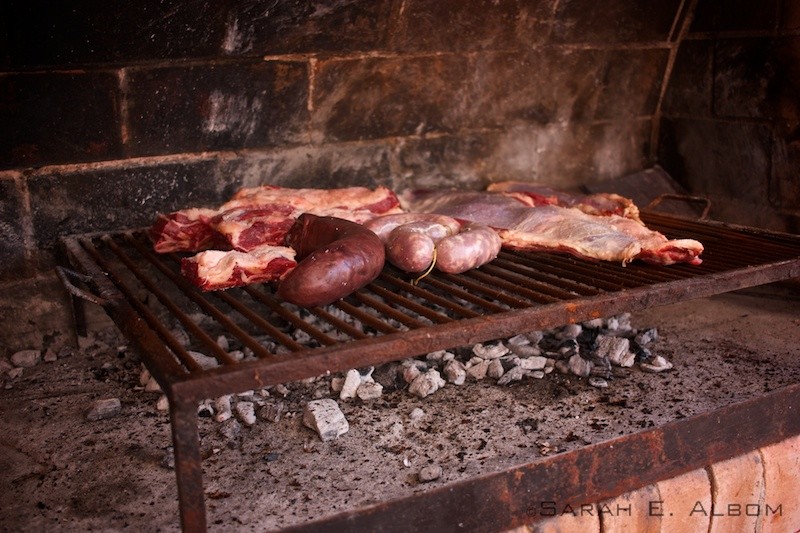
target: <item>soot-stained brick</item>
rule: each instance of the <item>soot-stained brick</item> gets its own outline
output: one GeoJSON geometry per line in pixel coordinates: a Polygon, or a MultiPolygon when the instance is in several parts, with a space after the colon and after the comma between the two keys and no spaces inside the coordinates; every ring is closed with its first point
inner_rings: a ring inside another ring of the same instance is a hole
{"type": "Polygon", "coordinates": [[[62,72],[58,73],[22,73],[0,76],[0,166],[4,168],[113,159],[121,155],[121,138],[118,105],[118,82],[114,73],[98,72],[62,72]]]}
{"type": "Polygon", "coordinates": [[[380,50],[384,48],[389,28],[393,1],[389,0],[334,0],[325,2],[239,2],[231,7],[228,15],[226,37],[223,45],[226,52],[231,55],[256,54],[270,55],[296,53],[356,52],[380,50]]]}
{"type": "Polygon", "coordinates": [[[45,172],[29,178],[28,183],[36,244],[42,248],[51,249],[60,235],[113,230],[151,225],[157,212],[166,212],[185,207],[212,206],[234,191],[226,188],[226,177],[217,175],[217,163],[213,159],[194,162],[179,162],[148,166],[131,166],[126,168],[98,169],[64,172],[59,171],[45,172]]]}
{"type": "Polygon", "coordinates": [[[139,0],[135,2],[116,2],[112,4],[95,0],[80,2],[52,2],[45,0],[6,0],[5,17],[8,23],[8,43],[10,64],[23,67],[109,63],[124,64],[144,60],[207,57],[220,51],[224,29],[224,13],[215,3],[204,0],[187,0],[179,2],[164,2],[160,0],[139,0]]]}
{"type": "MultiPolygon", "coordinates": [[[[692,22],[691,31],[696,32],[752,31],[762,31],[774,29],[776,23],[779,0],[762,0],[755,2],[748,0],[700,0],[697,5],[692,22]]],[[[793,2],[783,2],[788,5],[793,2]]]]}
{"type": "Polygon", "coordinates": [[[497,2],[489,0],[456,3],[437,0],[410,0],[405,2],[399,20],[397,33],[392,38],[392,48],[405,51],[433,51],[516,50],[543,42],[546,38],[551,2],[526,2],[522,0],[497,2]]]}
{"type": "Polygon", "coordinates": [[[26,265],[25,253],[26,245],[24,237],[23,217],[24,209],[23,198],[14,179],[0,177],[0,202],[0,245],[0,280],[10,280],[24,276],[26,265]]]}
{"type": "Polygon", "coordinates": [[[254,61],[249,62],[194,66],[179,66],[133,70],[128,77],[129,148],[131,155],[144,155],[267,147],[306,141],[308,78],[306,64],[299,62],[272,62],[254,61]]]}
{"type": "Polygon", "coordinates": [[[551,36],[552,41],[559,43],[598,43],[603,44],[633,42],[666,41],[681,1],[677,0],[666,0],[658,2],[647,0],[615,0],[600,2],[592,0],[562,0],[558,4],[554,19],[551,36]]]}
{"type": "Polygon", "coordinates": [[[415,58],[372,58],[343,61],[334,60],[321,62],[315,80],[313,127],[317,140],[331,141],[372,139],[396,136],[452,131],[462,127],[467,116],[466,86],[465,81],[468,71],[467,59],[454,56],[438,56],[415,58]]]}

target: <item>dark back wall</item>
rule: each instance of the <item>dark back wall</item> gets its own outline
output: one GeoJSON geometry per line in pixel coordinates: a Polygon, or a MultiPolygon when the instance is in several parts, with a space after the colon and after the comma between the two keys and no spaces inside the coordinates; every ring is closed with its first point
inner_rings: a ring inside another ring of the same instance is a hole
{"type": "Polygon", "coordinates": [[[482,187],[491,181],[519,179],[567,187],[618,177],[659,163],[692,192],[713,195],[716,218],[791,230],[800,211],[798,131],[798,57],[800,50],[800,1],[646,0],[469,0],[210,1],[64,2],[6,0],[1,8],[5,27],[0,30],[0,230],[0,289],[16,298],[0,301],[0,316],[18,316],[21,306],[28,317],[21,329],[34,331],[64,307],[52,273],[58,235],[147,225],[158,211],[219,203],[240,186],[270,183],[292,186],[387,185],[394,188],[444,186],[482,187]]]}

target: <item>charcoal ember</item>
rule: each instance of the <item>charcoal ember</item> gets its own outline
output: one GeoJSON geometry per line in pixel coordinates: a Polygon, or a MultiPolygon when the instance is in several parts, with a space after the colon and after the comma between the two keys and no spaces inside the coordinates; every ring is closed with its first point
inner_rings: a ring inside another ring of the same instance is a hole
{"type": "MultiPolygon", "coordinates": [[[[525,335],[517,335],[513,337],[508,338],[505,344],[513,351],[513,346],[527,346],[532,344],[531,339],[525,335]]],[[[538,344],[538,341],[535,343],[533,344],[538,344]]]]}
{"type": "Polygon", "coordinates": [[[466,365],[466,369],[467,375],[473,379],[477,380],[481,380],[485,378],[488,370],[489,361],[476,357],[474,358],[470,359],[466,365]]]}
{"type": "Polygon", "coordinates": [[[621,334],[632,330],[632,326],[630,321],[631,317],[630,313],[622,313],[622,314],[610,317],[606,320],[606,329],[617,334],[621,334]]]}
{"type": "Polygon", "coordinates": [[[485,359],[496,359],[509,353],[509,349],[502,343],[491,345],[479,344],[474,345],[472,351],[474,355],[485,359]]]}
{"type": "Polygon", "coordinates": [[[494,379],[498,379],[502,377],[505,372],[501,359],[492,359],[489,363],[487,370],[487,375],[494,379]]]}
{"type": "Polygon", "coordinates": [[[634,354],[636,363],[648,363],[652,361],[654,356],[649,348],[642,346],[635,341],[631,341],[631,350],[634,354]]]}
{"type": "Polygon", "coordinates": [[[227,442],[228,446],[235,447],[237,439],[238,439],[241,433],[242,427],[238,420],[231,418],[219,425],[218,430],[219,435],[223,437],[227,442]]]}
{"type": "Polygon", "coordinates": [[[582,323],[584,330],[589,329],[597,330],[603,327],[605,321],[601,318],[594,318],[596,319],[589,320],[582,323]]]}
{"type": "Polygon", "coordinates": [[[506,385],[512,382],[522,380],[527,373],[527,371],[520,367],[516,366],[511,369],[507,372],[502,375],[502,376],[497,382],[498,385],[506,385]]]}
{"type": "Polygon", "coordinates": [[[427,397],[435,392],[440,388],[445,386],[446,382],[441,377],[440,373],[434,369],[429,369],[428,371],[418,376],[414,380],[409,387],[409,392],[421,398],[427,397]]]}
{"type": "Polygon", "coordinates": [[[206,355],[200,352],[194,351],[188,351],[189,355],[204,369],[210,369],[219,366],[219,362],[214,358],[206,355]]]}
{"type": "Polygon", "coordinates": [[[161,460],[160,463],[163,468],[170,470],[175,470],[175,463],[174,450],[172,446],[166,448],[161,460]]]}
{"type": "Polygon", "coordinates": [[[235,411],[237,419],[247,426],[253,426],[256,422],[255,406],[253,402],[247,401],[238,401],[235,406],[235,411]]]}
{"type": "Polygon", "coordinates": [[[544,337],[544,332],[536,330],[532,331],[523,334],[530,342],[530,343],[534,345],[538,345],[542,341],[544,337]]]}
{"type": "Polygon", "coordinates": [[[587,347],[591,347],[595,344],[597,336],[602,333],[602,328],[592,328],[584,327],[581,333],[576,339],[580,345],[587,347]]]}
{"type": "Polygon", "coordinates": [[[640,368],[645,371],[653,373],[658,373],[663,372],[669,370],[673,368],[673,364],[662,356],[658,355],[653,358],[649,363],[640,363],[640,368]]]}
{"type": "Polygon", "coordinates": [[[419,471],[418,476],[419,481],[423,483],[434,481],[442,476],[443,471],[442,467],[437,464],[432,464],[424,467],[419,471]]]}
{"type": "Polygon", "coordinates": [[[446,364],[447,361],[454,359],[455,355],[451,352],[444,350],[440,350],[433,352],[429,353],[425,356],[426,361],[430,362],[435,365],[441,365],[446,364]]]}
{"type": "MultiPolygon", "coordinates": [[[[184,347],[188,347],[191,341],[187,332],[181,327],[177,326],[170,331],[170,333],[177,341],[180,345],[184,347]]],[[[200,315],[203,316],[205,319],[205,315],[200,315]]]]}
{"type": "Polygon", "coordinates": [[[220,422],[224,422],[231,418],[233,414],[232,412],[231,401],[232,395],[224,395],[215,399],[214,403],[214,407],[216,411],[215,421],[220,422]]]}
{"type": "Polygon", "coordinates": [[[546,367],[548,362],[548,358],[541,356],[532,356],[534,357],[523,358],[519,358],[518,365],[525,370],[542,370],[546,367]]]}
{"type": "Polygon", "coordinates": [[[543,353],[540,347],[529,344],[523,344],[519,345],[515,344],[510,344],[509,348],[512,353],[524,358],[531,357],[539,356],[543,353]]]}
{"type": "Polygon", "coordinates": [[[555,370],[562,374],[571,374],[570,366],[567,360],[559,359],[554,362],[554,370],[555,370]]]}
{"type": "Polygon", "coordinates": [[[583,359],[580,355],[576,354],[570,357],[567,362],[570,373],[582,377],[588,377],[592,371],[593,365],[590,361],[583,359]]]}
{"type": "Polygon", "coordinates": [[[610,379],[613,375],[613,370],[612,365],[609,359],[605,357],[594,357],[590,360],[592,364],[591,375],[601,377],[606,379],[610,379]]]}
{"type": "Polygon", "coordinates": [[[559,330],[555,334],[555,338],[560,340],[569,339],[575,339],[581,334],[583,329],[580,324],[569,324],[564,326],[559,330]]]}
{"type": "Polygon", "coordinates": [[[303,424],[307,427],[317,432],[321,439],[325,442],[335,439],[344,434],[349,430],[349,424],[337,403],[331,399],[321,399],[319,400],[313,400],[307,403],[303,412],[303,424]]]}
{"type": "Polygon", "coordinates": [[[166,395],[163,394],[159,396],[159,397],[156,404],[156,408],[158,411],[165,412],[169,410],[169,401],[166,395]]]}
{"type": "Polygon", "coordinates": [[[574,338],[570,338],[565,340],[558,345],[558,352],[561,357],[565,358],[569,358],[575,355],[580,353],[580,346],[574,338]]]}
{"type": "Polygon", "coordinates": [[[601,377],[593,376],[589,378],[588,382],[590,386],[598,388],[607,388],[608,384],[607,380],[601,377]]]}
{"type": "Polygon", "coordinates": [[[121,401],[117,398],[98,399],[92,404],[86,415],[86,419],[90,421],[94,421],[111,418],[117,416],[121,411],[121,401]]]}
{"type": "Polygon", "coordinates": [[[370,378],[371,379],[363,381],[358,387],[356,392],[356,396],[363,401],[376,400],[374,399],[380,398],[383,392],[383,388],[381,384],[376,382],[370,378]]]}
{"type": "Polygon", "coordinates": [[[339,396],[341,400],[351,399],[356,397],[357,390],[363,379],[357,369],[351,369],[347,371],[339,396]]]}
{"type": "Polygon", "coordinates": [[[419,375],[428,370],[427,363],[413,359],[406,359],[401,364],[401,374],[404,381],[409,384],[413,382],[419,375]]]}
{"type": "Polygon", "coordinates": [[[220,348],[226,352],[230,351],[230,345],[229,341],[227,337],[223,335],[219,335],[216,340],[216,343],[220,348]]]}
{"type": "Polygon", "coordinates": [[[391,391],[399,388],[400,379],[402,378],[399,371],[400,369],[400,365],[396,363],[389,363],[378,366],[373,374],[373,379],[382,385],[384,391],[391,391]]]}
{"type": "Polygon", "coordinates": [[[209,400],[205,400],[198,405],[197,413],[199,417],[206,418],[210,418],[214,416],[214,410],[213,403],[209,400]]]}
{"type": "Polygon", "coordinates": [[[258,413],[260,418],[271,422],[278,422],[285,411],[287,407],[281,402],[270,402],[262,406],[258,413]]]}
{"type": "Polygon", "coordinates": [[[628,338],[605,335],[598,335],[595,342],[594,353],[596,357],[602,358],[606,358],[613,364],[620,366],[631,367],[634,362],[634,354],[630,352],[630,342],[628,338]]]}
{"type": "Polygon", "coordinates": [[[633,340],[640,346],[645,346],[654,342],[658,340],[658,332],[656,327],[652,327],[641,331],[635,336],[633,340]]]}
{"type": "Polygon", "coordinates": [[[443,372],[446,380],[450,383],[457,385],[462,385],[466,380],[467,373],[465,365],[461,362],[455,359],[451,359],[444,367],[443,372]]]}
{"type": "Polygon", "coordinates": [[[36,366],[42,359],[42,355],[40,350],[30,349],[18,351],[11,355],[10,361],[14,366],[22,368],[28,368],[36,366]]]}

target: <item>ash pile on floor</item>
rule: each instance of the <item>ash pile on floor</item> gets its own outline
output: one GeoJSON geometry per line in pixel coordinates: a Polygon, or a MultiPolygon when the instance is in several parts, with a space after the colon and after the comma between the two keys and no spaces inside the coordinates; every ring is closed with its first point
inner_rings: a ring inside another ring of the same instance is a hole
{"type": "MultiPolygon", "coordinates": [[[[629,312],[605,319],[596,319],[580,324],[572,324],[546,331],[532,331],[502,340],[429,353],[423,356],[363,369],[351,369],[342,375],[324,376],[304,381],[310,388],[310,398],[302,413],[304,425],[316,431],[324,441],[340,437],[348,431],[348,424],[336,401],[373,401],[390,391],[402,391],[419,398],[425,398],[445,386],[459,386],[469,382],[493,380],[499,387],[527,379],[542,379],[554,372],[586,379],[589,385],[599,388],[609,387],[615,378],[627,376],[633,369],[656,373],[672,369],[672,364],[662,356],[654,353],[659,334],[655,327],[637,329],[632,327],[629,312]]],[[[202,402],[197,413],[202,417],[210,417],[221,423],[220,434],[234,441],[240,433],[242,424],[252,427],[259,419],[275,422],[288,413],[278,400],[289,393],[285,385],[279,385],[260,390],[227,395],[202,402]]],[[[246,360],[254,357],[246,348],[238,349],[226,336],[219,336],[217,343],[236,359],[246,360]]],[[[145,391],[156,392],[160,390],[156,380],[144,369],[139,380],[145,391]]],[[[189,352],[203,367],[217,366],[216,360],[198,352],[189,352]]],[[[113,412],[113,401],[92,407],[91,416],[98,417],[97,412],[113,412]]],[[[167,399],[162,395],[158,401],[159,410],[168,410],[167,399]]]]}

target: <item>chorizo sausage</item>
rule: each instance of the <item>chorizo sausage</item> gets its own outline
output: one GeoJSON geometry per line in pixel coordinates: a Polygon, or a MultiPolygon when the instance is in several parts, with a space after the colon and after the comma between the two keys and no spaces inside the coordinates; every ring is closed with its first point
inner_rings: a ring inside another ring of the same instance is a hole
{"type": "Polygon", "coordinates": [[[286,245],[293,248],[299,261],[297,267],[280,282],[276,294],[286,301],[302,307],[310,307],[330,304],[361,288],[375,279],[384,267],[385,251],[383,242],[371,231],[360,224],[333,217],[321,217],[305,212],[297,220],[287,234],[286,245]]]}
{"type": "Polygon", "coordinates": [[[381,240],[385,241],[393,230],[401,226],[413,223],[425,223],[438,224],[448,228],[450,234],[455,234],[460,230],[461,224],[455,219],[444,215],[420,213],[403,213],[380,216],[372,219],[363,224],[365,227],[376,233],[381,240]]]}
{"type": "Polygon", "coordinates": [[[487,226],[476,224],[466,224],[459,233],[442,239],[437,245],[437,253],[436,268],[443,272],[457,274],[480,266],[496,258],[501,248],[502,242],[496,231],[487,226]]]}
{"type": "Polygon", "coordinates": [[[449,228],[441,224],[430,222],[413,222],[396,227],[391,231],[385,241],[387,260],[405,272],[421,272],[427,269],[434,260],[436,244],[451,233],[449,228]]]}

